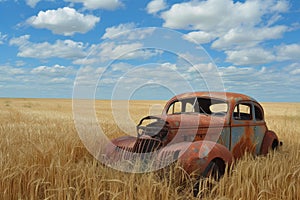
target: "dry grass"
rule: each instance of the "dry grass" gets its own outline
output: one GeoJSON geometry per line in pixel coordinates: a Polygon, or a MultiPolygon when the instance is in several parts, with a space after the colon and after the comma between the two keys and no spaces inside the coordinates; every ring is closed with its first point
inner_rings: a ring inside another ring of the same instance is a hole
{"type": "MultiPolygon", "coordinates": [[[[13,99],[0,99],[0,106],[0,199],[193,199],[192,182],[186,174],[179,168],[173,166],[161,173],[131,174],[119,172],[103,166],[86,151],[76,132],[72,117],[72,108],[70,100],[13,99]]],[[[269,128],[276,131],[285,144],[278,152],[272,153],[265,157],[246,157],[238,162],[232,170],[209,190],[203,181],[201,197],[205,199],[300,199],[300,104],[266,103],[264,107],[266,112],[266,118],[269,128]]],[[[112,116],[108,108],[109,102],[99,101],[96,106],[100,123],[110,137],[121,136],[122,132],[112,121],[112,116]]],[[[130,108],[135,122],[143,116],[147,115],[152,102],[138,101],[131,104],[130,108]]],[[[165,102],[154,102],[160,104],[165,102]]]]}

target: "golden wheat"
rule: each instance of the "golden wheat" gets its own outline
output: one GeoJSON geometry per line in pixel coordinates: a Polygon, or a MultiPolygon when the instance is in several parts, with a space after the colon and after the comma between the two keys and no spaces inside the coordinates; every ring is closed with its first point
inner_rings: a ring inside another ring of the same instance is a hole
{"type": "MultiPolygon", "coordinates": [[[[117,171],[102,165],[88,153],[78,136],[73,121],[71,100],[43,99],[0,99],[0,199],[193,199],[193,186],[194,180],[189,176],[178,166],[174,165],[155,173],[131,174],[117,171]]],[[[254,157],[246,156],[235,164],[233,168],[218,182],[212,182],[204,179],[200,184],[200,192],[198,198],[209,199],[300,199],[300,104],[294,103],[287,104],[283,103],[265,103],[266,118],[269,128],[275,131],[285,145],[277,151],[265,156],[254,157]]],[[[114,121],[111,113],[109,101],[97,101],[96,108],[99,123],[110,138],[117,137],[123,134],[114,121]]],[[[149,114],[149,109],[153,103],[163,105],[163,101],[154,102],[146,101],[131,101],[130,106],[130,111],[135,124],[142,117],[149,114]]]]}

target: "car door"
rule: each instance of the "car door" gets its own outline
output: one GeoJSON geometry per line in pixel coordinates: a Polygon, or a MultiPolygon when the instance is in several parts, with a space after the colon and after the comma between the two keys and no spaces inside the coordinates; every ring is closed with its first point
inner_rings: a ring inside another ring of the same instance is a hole
{"type": "Polygon", "coordinates": [[[232,151],[233,155],[236,159],[241,157],[247,152],[254,154],[256,153],[255,131],[254,131],[256,124],[254,114],[253,103],[250,101],[243,101],[236,104],[234,110],[232,114],[231,125],[231,146],[230,150],[232,151]]]}
{"type": "Polygon", "coordinates": [[[267,130],[266,123],[264,120],[264,113],[262,108],[259,104],[255,103],[254,104],[254,118],[255,122],[254,131],[254,135],[256,146],[256,154],[260,154],[260,151],[263,139],[265,134],[267,130]]]}

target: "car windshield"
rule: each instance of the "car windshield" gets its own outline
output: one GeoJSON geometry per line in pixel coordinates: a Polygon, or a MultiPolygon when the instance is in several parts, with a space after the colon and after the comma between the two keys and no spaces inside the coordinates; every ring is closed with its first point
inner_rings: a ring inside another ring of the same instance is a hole
{"type": "Polygon", "coordinates": [[[193,114],[199,114],[214,115],[218,115],[222,116],[226,114],[228,110],[228,105],[226,101],[217,99],[205,98],[194,97],[192,98],[181,99],[174,102],[169,106],[167,113],[170,114],[178,114],[182,113],[193,114]]]}

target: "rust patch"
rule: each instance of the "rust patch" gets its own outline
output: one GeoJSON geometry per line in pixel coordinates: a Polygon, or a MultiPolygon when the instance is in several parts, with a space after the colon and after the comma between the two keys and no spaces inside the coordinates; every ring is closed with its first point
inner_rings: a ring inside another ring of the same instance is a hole
{"type": "Polygon", "coordinates": [[[252,141],[252,137],[254,136],[254,132],[249,125],[245,127],[245,132],[240,139],[233,148],[232,153],[234,157],[235,158],[239,158],[243,156],[246,152],[248,152],[254,155],[255,154],[256,144],[255,145],[252,141]]]}

